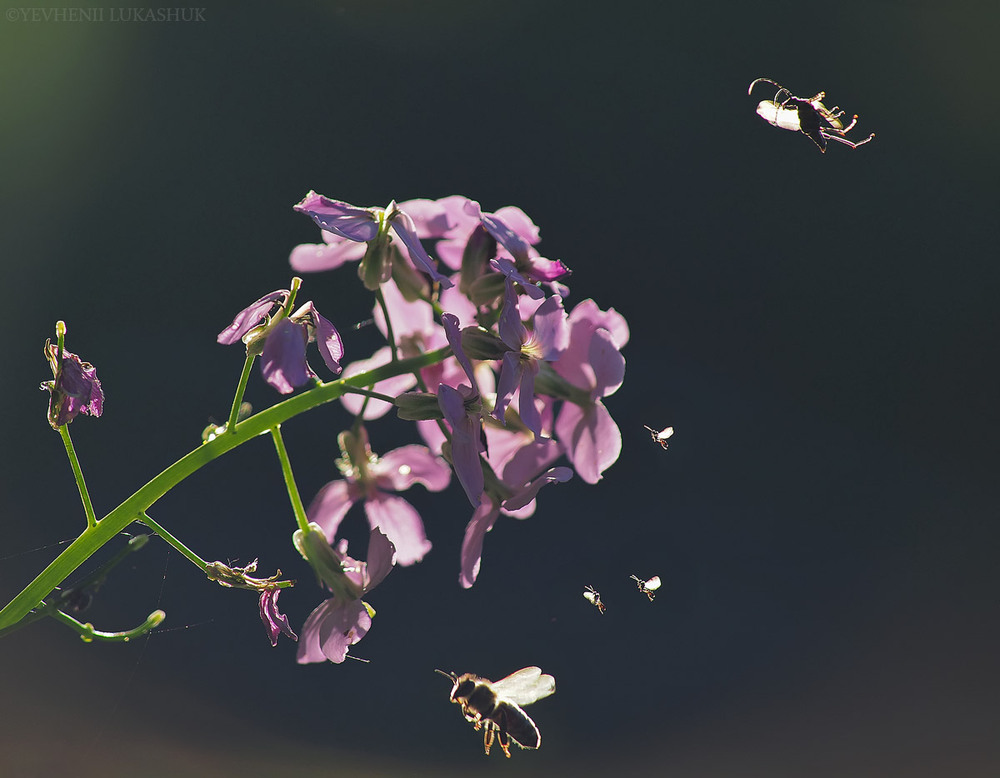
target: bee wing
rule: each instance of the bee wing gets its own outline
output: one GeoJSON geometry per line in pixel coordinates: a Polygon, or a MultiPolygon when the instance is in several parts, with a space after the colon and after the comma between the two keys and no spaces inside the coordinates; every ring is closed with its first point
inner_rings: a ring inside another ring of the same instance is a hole
{"type": "Polygon", "coordinates": [[[659,576],[653,576],[644,583],[646,589],[651,591],[655,591],[659,589],[662,584],[661,580],[659,576]]]}
{"type": "Polygon", "coordinates": [[[499,729],[502,738],[504,734],[508,735],[521,747],[527,749],[536,749],[540,747],[541,739],[540,731],[534,721],[515,703],[506,700],[500,702],[491,717],[499,729]]]}
{"type": "Polygon", "coordinates": [[[527,705],[555,693],[555,680],[553,676],[541,672],[540,668],[532,666],[520,670],[494,683],[492,687],[498,696],[517,705],[527,705]]]}
{"type": "Polygon", "coordinates": [[[595,593],[591,591],[583,591],[583,597],[591,603],[595,603],[597,598],[595,593]]]}

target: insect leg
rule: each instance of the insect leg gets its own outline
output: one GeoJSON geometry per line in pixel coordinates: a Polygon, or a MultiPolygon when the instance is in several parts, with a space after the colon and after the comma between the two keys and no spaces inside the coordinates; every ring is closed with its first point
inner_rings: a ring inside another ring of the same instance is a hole
{"type": "Polygon", "coordinates": [[[856,113],[853,117],[851,122],[846,126],[841,129],[841,132],[846,132],[853,128],[857,122],[858,116],[856,113]]]}
{"type": "Polygon", "coordinates": [[[852,148],[856,148],[869,142],[874,139],[876,133],[873,133],[866,139],[856,142],[851,141],[837,134],[829,133],[825,131],[821,130],[822,137],[839,142],[852,148]]]}
{"type": "Polygon", "coordinates": [[[498,741],[506,757],[510,758],[511,755],[509,750],[510,738],[507,732],[500,728],[498,741]]]}

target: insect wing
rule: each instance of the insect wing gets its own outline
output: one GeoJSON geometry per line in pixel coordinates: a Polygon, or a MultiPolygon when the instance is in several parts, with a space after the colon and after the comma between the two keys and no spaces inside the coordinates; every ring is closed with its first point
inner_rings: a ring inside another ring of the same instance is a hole
{"type": "MultiPolygon", "coordinates": [[[[522,747],[529,749],[536,749],[540,747],[541,740],[540,731],[532,719],[516,704],[509,701],[501,701],[490,718],[498,726],[502,738],[505,732],[522,747]]],[[[505,747],[505,753],[510,754],[505,747]]]]}
{"type": "Polygon", "coordinates": [[[761,101],[758,105],[756,112],[767,122],[773,126],[792,131],[798,131],[801,129],[799,111],[794,107],[783,107],[772,101],[761,101]]]}
{"type": "Polygon", "coordinates": [[[497,696],[518,706],[528,705],[554,693],[555,689],[555,680],[553,676],[541,672],[540,668],[532,666],[520,670],[494,683],[493,689],[497,696]]]}
{"type": "Polygon", "coordinates": [[[653,577],[644,582],[644,588],[648,591],[654,592],[660,588],[662,584],[661,580],[659,576],[653,576],[653,577]]]}
{"type": "Polygon", "coordinates": [[[643,425],[646,430],[650,432],[653,441],[659,444],[665,451],[668,447],[667,440],[674,435],[674,428],[671,426],[667,427],[662,430],[658,430],[647,425],[643,425]]]}

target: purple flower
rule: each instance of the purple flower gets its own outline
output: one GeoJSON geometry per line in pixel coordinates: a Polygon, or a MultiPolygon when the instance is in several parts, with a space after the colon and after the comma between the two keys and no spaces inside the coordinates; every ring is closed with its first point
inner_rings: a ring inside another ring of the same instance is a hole
{"type": "Polygon", "coordinates": [[[309,532],[296,531],[293,540],[298,549],[333,593],[332,597],[321,603],[307,618],[302,628],[302,638],[299,642],[297,657],[299,663],[330,661],[338,664],[345,660],[350,646],[360,641],[370,628],[374,610],[360,598],[375,588],[393,567],[395,550],[392,544],[380,530],[374,528],[370,533],[367,564],[347,556],[347,540],[341,540],[336,549],[328,544],[322,529],[318,525],[310,524],[309,532]]]}
{"type": "Polygon", "coordinates": [[[462,348],[458,317],[445,312],[441,319],[454,354],[469,380],[469,385],[462,385],[457,388],[443,383],[438,386],[438,402],[445,419],[451,427],[450,458],[457,477],[473,506],[479,506],[484,484],[484,479],[479,453],[485,449],[481,441],[482,429],[482,402],[472,367],[462,348]]]}
{"type": "Polygon", "coordinates": [[[551,296],[536,309],[533,319],[533,330],[530,334],[522,322],[512,279],[507,277],[505,287],[505,300],[498,323],[500,337],[511,350],[503,356],[493,416],[503,423],[506,409],[516,388],[519,388],[519,410],[521,418],[529,429],[537,435],[541,436],[541,418],[534,403],[535,381],[540,363],[558,360],[568,343],[569,331],[566,314],[559,296],[551,296]]]}
{"type": "Polygon", "coordinates": [[[524,433],[511,433],[491,430],[488,434],[490,438],[490,463],[499,478],[499,483],[489,486],[466,528],[461,551],[461,566],[459,582],[463,588],[469,588],[475,583],[480,570],[484,537],[493,527],[501,512],[522,520],[533,514],[535,509],[534,501],[540,489],[546,484],[569,481],[573,473],[568,467],[548,467],[562,453],[559,444],[551,439],[533,439],[524,433]]]}
{"type": "Polygon", "coordinates": [[[261,372],[268,383],[284,395],[318,377],[306,361],[306,344],[315,340],[326,365],[335,375],[341,372],[340,362],[344,352],[342,341],[335,327],[317,311],[312,302],[308,302],[286,318],[285,309],[290,292],[286,290],[277,290],[262,297],[240,312],[229,326],[218,335],[218,342],[227,346],[242,340],[246,345],[248,355],[261,355],[261,372]]]}
{"type": "Polygon", "coordinates": [[[551,260],[541,257],[533,245],[539,242],[539,230],[522,210],[510,206],[495,213],[484,213],[477,201],[469,200],[464,208],[467,215],[478,217],[482,226],[513,259],[517,269],[534,281],[551,282],[570,274],[569,268],[559,260],[551,260]]]}
{"type": "Polygon", "coordinates": [[[277,645],[279,634],[283,633],[293,640],[298,640],[297,636],[291,628],[286,615],[279,613],[277,603],[280,589],[263,589],[260,595],[259,606],[261,618],[273,647],[277,645]]]}
{"type": "Polygon", "coordinates": [[[600,399],[616,392],[624,380],[625,361],[619,350],[628,342],[629,332],[625,319],[613,309],[602,312],[592,300],[584,300],[569,313],[570,336],[568,348],[553,365],[556,372],[571,385],[584,391],[574,392],[562,406],[554,428],[575,470],[585,482],[593,484],[601,478],[601,473],[617,460],[621,450],[621,432],[600,399]]]}
{"type": "Polygon", "coordinates": [[[44,352],[51,368],[54,378],[41,384],[40,389],[50,391],[50,397],[47,418],[54,430],[72,421],[80,413],[97,417],[103,413],[104,394],[94,366],[81,360],[77,355],[64,350],[47,340],[44,348],[44,352]]]}
{"type": "Polygon", "coordinates": [[[359,208],[344,202],[330,199],[311,191],[293,208],[309,216],[324,230],[340,240],[328,239],[327,246],[298,246],[289,258],[293,268],[304,272],[331,269],[347,261],[360,258],[373,247],[377,250],[387,249],[390,237],[387,230],[392,229],[396,237],[405,247],[413,263],[446,289],[453,283],[438,271],[420,243],[420,237],[432,237],[438,229],[447,229],[444,208],[434,211],[431,201],[420,201],[415,208],[421,215],[423,224],[428,228],[422,236],[413,218],[393,202],[386,208],[359,208]],[[350,244],[368,244],[364,251],[350,244]]]}
{"type": "Polygon", "coordinates": [[[372,453],[365,428],[361,427],[357,435],[345,432],[338,436],[343,456],[336,462],[344,477],[330,482],[320,489],[307,511],[309,520],[322,528],[327,538],[332,541],[349,509],[359,500],[364,501],[364,508],[371,529],[379,528],[389,539],[396,550],[398,564],[406,566],[420,561],[432,546],[427,539],[421,517],[408,501],[392,493],[406,490],[418,482],[431,491],[441,491],[450,483],[450,469],[424,446],[408,445],[389,452],[380,458],[372,453]]]}

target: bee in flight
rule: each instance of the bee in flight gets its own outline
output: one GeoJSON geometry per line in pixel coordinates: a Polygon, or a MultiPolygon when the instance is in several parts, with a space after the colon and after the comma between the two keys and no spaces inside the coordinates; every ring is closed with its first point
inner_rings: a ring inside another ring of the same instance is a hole
{"type": "Polygon", "coordinates": [[[587,585],[583,593],[583,597],[597,608],[601,614],[604,614],[606,610],[606,606],[602,602],[600,593],[591,586],[587,585]]]}
{"type": "Polygon", "coordinates": [[[662,583],[659,576],[654,576],[647,580],[643,580],[632,574],[630,578],[636,582],[640,591],[646,595],[650,601],[654,600],[656,591],[661,587],[662,583]]]}
{"type": "Polygon", "coordinates": [[[449,700],[460,705],[463,715],[478,730],[484,728],[484,749],[487,756],[495,738],[508,759],[510,740],[525,749],[538,749],[541,742],[541,735],[535,723],[524,711],[522,707],[553,694],[555,690],[555,680],[553,676],[541,673],[540,668],[533,666],[524,668],[496,682],[469,673],[458,675],[440,670],[435,671],[451,679],[453,684],[449,700]]]}
{"type": "Polygon", "coordinates": [[[674,428],[671,426],[659,431],[646,425],[643,425],[645,429],[651,433],[652,440],[660,445],[665,451],[668,447],[667,441],[674,433],[674,428]]]}

